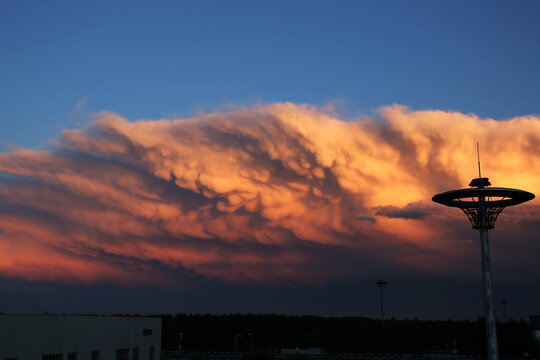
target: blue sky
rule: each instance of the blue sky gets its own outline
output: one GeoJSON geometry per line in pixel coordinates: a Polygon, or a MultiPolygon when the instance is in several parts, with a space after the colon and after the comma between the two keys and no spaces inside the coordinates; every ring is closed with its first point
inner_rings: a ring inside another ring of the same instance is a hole
{"type": "Polygon", "coordinates": [[[540,3],[536,1],[266,1],[168,1],[154,2],[132,1],[2,1],[0,6],[0,116],[2,145],[42,147],[48,138],[57,137],[62,128],[73,128],[88,122],[88,114],[106,110],[114,111],[131,119],[187,116],[200,109],[206,110],[228,104],[283,101],[321,105],[338,99],[344,117],[367,114],[379,106],[397,103],[417,109],[449,109],[499,119],[540,112],[540,21],[540,3]]]}

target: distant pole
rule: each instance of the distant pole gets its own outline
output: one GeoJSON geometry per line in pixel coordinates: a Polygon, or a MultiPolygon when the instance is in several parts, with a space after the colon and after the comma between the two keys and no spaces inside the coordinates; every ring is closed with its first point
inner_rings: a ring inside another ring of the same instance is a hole
{"type": "Polygon", "coordinates": [[[386,286],[388,282],[382,279],[381,279],[376,282],[377,287],[380,288],[380,293],[381,313],[381,324],[384,328],[384,310],[383,291],[384,287],[386,286]]]}
{"type": "Polygon", "coordinates": [[[508,301],[504,300],[502,300],[501,303],[503,305],[504,321],[505,322],[507,322],[507,316],[506,307],[508,303],[508,301]]]}
{"type": "Polygon", "coordinates": [[[238,338],[243,336],[240,334],[236,334],[235,339],[235,350],[233,351],[238,352],[238,338]]]}
{"type": "Polygon", "coordinates": [[[183,333],[179,333],[179,339],[178,352],[180,353],[182,351],[182,347],[183,333]]]}
{"type": "Polygon", "coordinates": [[[252,333],[248,333],[248,335],[250,339],[250,353],[254,352],[253,351],[253,335],[252,333]]]}

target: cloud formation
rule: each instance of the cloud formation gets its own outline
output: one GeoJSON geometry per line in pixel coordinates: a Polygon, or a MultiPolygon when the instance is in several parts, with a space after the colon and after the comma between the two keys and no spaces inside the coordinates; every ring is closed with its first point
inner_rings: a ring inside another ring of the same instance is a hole
{"type": "Polygon", "coordinates": [[[384,216],[390,218],[415,219],[421,219],[438,210],[433,206],[431,204],[427,204],[423,202],[416,203],[410,203],[405,206],[401,208],[396,206],[390,205],[382,206],[376,209],[375,215],[384,216]]]}
{"type": "MultiPolygon", "coordinates": [[[[182,286],[201,277],[229,282],[318,283],[361,274],[363,267],[382,265],[391,267],[464,275],[468,265],[455,265],[458,260],[477,258],[476,249],[465,239],[477,239],[460,212],[430,204],[433,194],[467,185],[476,172],[475,141],[481,144],[483,172],[494,185],[522,188],[537,194],[540,189],[540,116],[527,116],[501,121],[479,118],[471,114],[435,110],[415,111],[397,105],[381,108],[377,117],[344,122],[335,113],[307,105],[280,103],[199,115],[183,119],[141,120],[133,122],[111,112],[100,113],[86,128],[63,131],[53,151],[15,150],[0,155],[0,274],[5,277],[80,283],[111,283],[129,286],[182,286]]],[[[510,222],[526,224],[533,233],[520,235],[521,243],[539,249],[532,243],[540,216],[536,200],[513,211],[510,222]]]]}

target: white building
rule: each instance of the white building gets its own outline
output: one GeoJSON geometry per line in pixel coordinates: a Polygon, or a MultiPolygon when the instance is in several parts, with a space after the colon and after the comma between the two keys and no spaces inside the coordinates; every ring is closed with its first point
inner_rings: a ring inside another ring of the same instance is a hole
{"type": "Polygon", "coordinates": [[[326,354],[324,350],[320,348],[311,348],[301,349],[297,347],[298,348],[293,348],[289,349],[285,348],[281,349],[281,354],[284,355],[321,355],[326,354]]]}
{"type": "Polygon", "coordinates": [[[0,360],[159,360],[161,347],[161,318],[139,317],[85,316],[29,315],[0,315],[0,360]]]}

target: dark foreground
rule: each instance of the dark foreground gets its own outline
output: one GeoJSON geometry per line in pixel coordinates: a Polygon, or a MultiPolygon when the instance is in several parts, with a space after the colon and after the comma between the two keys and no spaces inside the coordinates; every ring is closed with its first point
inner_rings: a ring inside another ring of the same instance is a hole
{"type": "MultiPolygon", "coordinates": [[[[162,350],[176,352],[181,344],[183,355],[182,360],[250,360],[269,359],[284,360],[288,359],[353,360],[383,360],[391,356],[379,354],[417,354],[406,358],[412,360],[420,359],[427,360],[451,359],[460,360],[465,356],[482,357],[486,355],[486,343],[484,319],[480,318],[474,321],[450,321],[396,320],[386,320],[383,328],[379,320],[357,317],[331,317],[271,315],[195,315],[179,314],[175,316],[163,314],[162,350]],[[301,354],[281,356],[281,349],[302,349],[315,348],[323,353],[316,355],[301,354]],[[181,343],[179,337],[182,333],[181,343]]],[[[535,343],[533,329],[524,319],[497,323],[500,356],[507,358],[533,358],[540,359],[540,346],[535,343]]],[[[404,359],[401,355],[393,355],[392,359],[404,359]]]]}
{"type": "MultiPolygon", "coordinates": [[[[176,351],[162,351],[162,360],[486,360],[487,358],[483,356],[470,356],[450,354],[344,354],[323,354],[313,355],[301,354],[289,355],[277,354],[273,355],[265,354],[255,354],[236,352],[209,352],[187,351],[178,352],[176,351]]],[[[533,360],[533,358],[527,357],[502,357],[501,360],[533,360]]]]}

